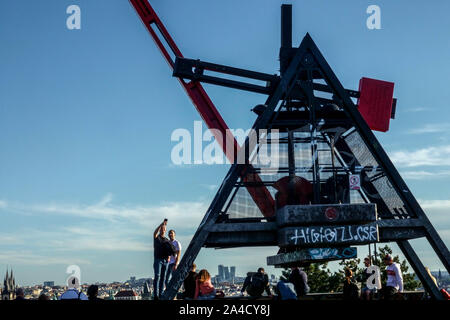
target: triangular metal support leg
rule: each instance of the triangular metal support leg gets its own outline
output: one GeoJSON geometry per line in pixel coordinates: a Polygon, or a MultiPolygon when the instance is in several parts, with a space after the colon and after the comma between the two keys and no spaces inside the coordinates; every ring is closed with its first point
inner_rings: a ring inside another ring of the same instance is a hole
{"type": "MultiPolygon", "coordinates": [[[[174,273],[166,290],[163,295],[163,299],[168,300],[173,300],[177,293],[188,273],[191,266],[198,254],[201,248],[205,243],[209,233],[208,229],[214,224],[227,199],[239,177],[245,169],[245,164],[233,164],[200,225],[187,249],[184,254],[178,268],[174,273]]],[[[303,40],[298,49],[297,52],[276,89],[268,98],[266,102],[266,109],[257,119],[252,128],[256,131],[267,128],[270,120],[275,110],[279,103],[284,97],[288,96],[298,78],[298,71],[303,61],[302,61],[306,52],[306,48],[303,40]]],[[[238,159],[244,159],[243,155],[247,149],[249,154],[253,153],[249,145],[249,140],[248,136],[245,142],[245,147],[241,149],[238,159]]]]}

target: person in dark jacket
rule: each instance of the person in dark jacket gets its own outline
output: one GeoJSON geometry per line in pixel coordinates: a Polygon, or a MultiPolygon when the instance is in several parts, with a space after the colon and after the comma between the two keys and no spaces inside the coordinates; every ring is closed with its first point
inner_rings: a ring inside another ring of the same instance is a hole
{"type": "Polygon", "coordinates": [[[90,285],[87,291],[88,299],[91,301],[98,301],[103,299],[98,298],[98,286],[96,285],[90,285]]]}
{"type": "Polygon", "coordinates": [[[289,276],[288,282],[292,283],[294,286],[296,293],[297,297],[301,297],[306,295],[309,291],[310,289],[308,285],[308,280],[306,272],[301,269],[301,268],[297,267],[293,267],[291,270],[291,274],[289,276]]]}
{"type": "Polygon", "coordinates": [[[358,300],[359,296],[359,290],[355,280],[353,276],[353,272],[350,268],[346,268],[345,271],[345,277],[343,289],[343,296],[344,300],[358,300]]]}
{"type": "Polygon", "coordinates": [[[16,296],[15,300],[25,300],[24,295],[24,290],[22,288],[18,288],[16,291],[16,296]]]}
{"type": "Polygon", "coordinates": [[[167,219],[165,219],[155,230],[153,235],[154,239],[154,261],[153,265],[154,271],[153,288],[154,296],[154,300],[158,300],[163,292],[164,286],[164,282],[166,271],[171,254],[168,254],[166,247],[169,240],[165,236],[166,231],[167,227],[167,219]]]}
{"type": "Polygon", "coordinates": [[[196,283],[196,279],[197,275],[196,270],[196,266],[197,265],[193,264],[190,271],[185,279],[183,283],[184,289],[184,298],[187,299],[194,299],[195,295],[196,283]]]}
{"type": "Polygon", "coordinates": [[[271,293],[270,289],[268,276],[265,272],[264,268],[259,268],[256,273],[249,273],[246,278],[242,287],[241,292],[247,292],[250,296],[254,298],[258,298],[262,296],[265,290],[267,295],[271,297],[271,293]]]}
{"type": "Polygon", "coordinates": [[[45,293],[43,293],[39,295],[38,300],[39,301],[46,301],[50,300],[50,297],[45,293]]]}

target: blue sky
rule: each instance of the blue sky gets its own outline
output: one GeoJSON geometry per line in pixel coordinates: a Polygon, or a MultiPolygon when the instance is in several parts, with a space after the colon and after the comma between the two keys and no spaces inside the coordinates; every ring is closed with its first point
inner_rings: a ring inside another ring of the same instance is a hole
{"type": "MultiPolygon", "coordinates": [[[[171,72],[128,1],[47,0],[37,1],[5,1],[0,2],[0,191],[0,274],[9,265],[13,266],[19,283],[28,284],[51,280],[63,284],[67,265],[75,264],[81,266],[82,282],[125,280],[132,275],[144,277],[153,275],[151,234],[157,223],[167,216],[185,248],[228,169],[226,165],[175,166],[171,164],[171,132],[179,127],[192,130],[194,121],[201,119],[171,72]],[[81,7],[81,30],[68,30],[66,8],[73,3],[81,7]]],[[[346,88],[356,89],[362,76],[395,82],[394,96],[398,98],[397,120],[392,121],[390,132],[376,134],[448,246],[450,238],[450,181],[450,118],[448,81],[450,72],[449,1],[328,1],[293,1],[293,42],[296,46],[308,31],[346,88]],[[368,30],[366,9],[371,3],[381,7],[381,30],[368,30]]],[[[152,4],[185,56],[270,73],[277,73],[280,27],[280,0],[219,1],[195,0],[151,0],[152,4]]],[[[205,85],[207,91],[231,128],[249,128],[256,117],[248,110],[265,100],[265,96],[205,85]]],[[[227,250],[203,250],[197,260],[198,264],[216,272],[218,264],[236,265],[238,275],[265,263],[265,256],[276,253],[276,248],[227,250]]],[[[416,239],[413,243],[426,265],[433,269],[441,267],[429,247],[416,239]]]]}

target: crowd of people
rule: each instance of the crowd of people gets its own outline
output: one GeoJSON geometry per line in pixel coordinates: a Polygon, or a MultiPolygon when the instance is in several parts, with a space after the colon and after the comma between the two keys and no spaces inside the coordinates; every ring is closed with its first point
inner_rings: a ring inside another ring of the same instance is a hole
{"type": "MultiPolygon", "coordinates": [[[[153,281],[154,299],[159,299],[163,293],[164,287],[167,287],[173,271],[177,269],[181,255],[181,243],[175,239],[175,230],[169,230],[169,238],[165,237],[167,226],[167,218],[154,230],[154,272],[155,276],[153,281]]],[[[211,282],[211,276],[205,268],[196,273],[196,264],[193,264],[184,282],[184,291],[180,298],[190,299],[208,300],[223,296],[223,292],[216,290],[211,282]]],[[[343,285],[343,299],[348,300],[354,300],[358,299],[367,300],[373,299],[376,292],[375,286],[369,286],[367,281],[373,272],[370,257],[365,257],[364,262],[365,268],[360,280],[362,284],[360,291],[352,271],[348,268],[344,270],[345,278],[343,285]]],[[[277,298],[282,300],[297,299],[306,295],[310,290],[307,273],[301,267],[293,267],[287,280],[278,282],[274,289],[277,298]]],[[[385,255],[384,260],[386,267],[387,283],[379,291],[378,297],[387,300],[391,300],[399,293],[403,292],[403,279],[400,265],[394,261],[391,255],[385,255]]],[[[269,298],[273,298],[268,277],[263,268],[259,268],[256,272],[249,272],[240,291],[245,292],[252,298],[259,298],[265,292],[269,298]]]]}
{"type": "MultiPolygon", "coordinates": [[[[343,288],[343,296],[345,300],[355,300],[359,299],[366,300],[372,300],[376,292],[376,289],[374,285],[370,286],[368,281],[370,276],[373,274],[371,268],[371,261],[370,257],[365,257],[364,262],[365,268],[361,276],[360,280],[362,284],[361,293],[357,285],[357,279],[354,278],[353,271],[349,268],[345,268],[345,278],[343,288]]],[[[384,258],[384,263],[386,266],[385,270],[387,277],[386,285],[381,288],[379,292],[380,299],[391,300],[399,293],[403,293],[404,288],[402,272],[399,264],[394,261],[392,256],[388,254],[384,258]]]]}
{"type": "MultiPolygon", "coordinates": [[[[289,276],[284,280],[280,280],[273,289],[276,295],[272,295],[268,276],[262,266],[256,272],[248,272],[240,292],[247,293],[249,297],[256,299],[262,297],[265,292],[267,297],[282,300],[294,300],[306,296],[310,290],[307,273],[301,267],[292,267],[289,276]]],[[[154,230],[154,263],[153,298],[158,301],[168,286],[171,276],[179,265],[181,254],[181,244],[176,238],[176,233],[173,229],[168,231],[168,239],[165,235],[167,231],[167,218],[154,230]]],[[[201,269],[197,274],[196,265],[192,264],[189,272],[183,283],[184,291],[177,297],[188,300],[210,300],[225,296],[223,292],[215,288],[211,281],[211,274],[205,269],[201,269]]],[[[362,284],[360,291],[357,284],[357,280],[349,267],[344,270],[345,279],[343,285],[343,300],[372,300],[376,291],[375,287],[369,284],[369,278],[373,273],[371,267],[371,258],[367,256],[364,260],[365,268],[359,280],[362,284]]],[[[387,278],[386,285],[379,290],[379,297],[388,300],[393,299],[397,293],[401,293],[404,288],[400,265],[394,261],[391,255],[385,255],[384,260],[387,278]]],[[[59,300],[102,300],[97,297],[98,293],[98,285],[91,285],[87,291],[87,295],[80,290],[78,285],[69,288],[60,296],[59,300]]],[[[16,300],[24,300],[24,289],[19,288],[16,292],[16,300]]],[[[41,294],[38,300],[49,300],[49,295],[41,294]]]]}
{"type": "MultiPolygon", "coordinates": [[[[177,269],[181,254],[181,243],[175,239],[176,234],[174,230],[168,231],[169,238],[164,237],[167,231],[167,218],[154,230],[154,279],[153,284],[154,300],[160,299],[165,287],[167,288],[172,272],[177,269]]],[[[205,268],[196,273],[196,264],[193,264],[184,282],[184,291],[181,297],[185,299],[195,299],[204,300],[213,299],[224,294],[215,289],[211,281],[211,276],[205,268]]],[[[277,298],[282,300],[295,299],[305,296],[310,290],[306,273],[301,267],[292,267],[287,281],[279,281],[274,289],[277,298]]],[[[358,299],[371,300],[376,289],[368,287],[367,280],[372,273],[369,269],[372,260],[368,257],[364,260],[365,268],[362,280],[363,284],[361,293],[350,268],[345,270],[345,279],[343,285],[343,297],[347,300],[358,299]]],[[[388,255],[383,259],[386,265],[387,283],[380,291],[381,295],[384,299],[391,299],[398,292],[403,292],[403,279],[399,264],[393,261],[392,256],[388,255]]],[[[252,298],[260,298],[265,291],[268,297],[272,297],[268,276],[263,268],[259,268],[256,272],[249,272],[240,291],[245,292],[252,298]]]]}
{"type": "MultiPolygon", "coordinates": [[[[98,301],[103,299],[98,298],[98,285],[90,285],[87,291],[87,295],[80,290],[78,286],[75,286],[67,289],[59,298],[59,300],[83,300],[98,301]]],[[[18,288],[15,293],[15,300],[25,300],[24,294],[24,290],[22,288],[18,288]]],[[[39,294],[38,300],[43,301],[50,300],[50,296],[45,293],[39,294]]]]}

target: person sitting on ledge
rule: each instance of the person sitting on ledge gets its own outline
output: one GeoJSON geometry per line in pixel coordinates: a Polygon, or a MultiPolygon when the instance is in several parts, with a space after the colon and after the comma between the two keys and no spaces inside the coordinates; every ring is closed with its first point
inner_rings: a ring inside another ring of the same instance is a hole
{"type": "Polygon", "coordinates": [[[296,300],[301,297],[305,296],[310,290],[310,288],[308,285],[308,279],[307,275],[305,271],[298,267],[292,267],[291,272],[287,280],[288,281],[282,281],[284,280],[279,281],[276,288],[279,294],[278,299],[283,300],[296,300]]]}
{"type": "Polygon", "coordinates": [[[368,270],[368,269],[371,265],[371,258],[367,256],[364,260],[364,264],[366,268],[364,270],[361,276],[362,287],[361,292],[361,296],[362,300],[372,300],[373,296],[375,292],[375,287],[374,289],[370,289],[367,284],[367,282],[371,274],[368,270]]]}
{"type": "Polygon", "coordinates": [[[16,291],[16,296],[15,300],[25,300],[24,295],[24,290],[22,288],[18,288],[16,291]]]}
{"type": "Polygon", "coordinates": [[[345,272],[345,278],[343,288],[343,299],[346,300],[358,300],[359,296],[359,289],[353,276],[353,272],[350,268],[346,268],[344,272],[345,272]]]}
{"type": "Polygon", "coordinates": [[[264,268],[259,268],[256,273],[248,273],[243,285],[241,292],[246,292],[253,298],[257,298],[261,297],[265,290],[269,297],[272,297],[270,289],[268,276],[265,272],[264,268]]]}
{"type": "Polygon", "coordinates": [[[215,298],[216,294],[216,290],[212,284],[211,281],[211,277],[209,273],[206,269],[202,269],[199,273],[196,280],[196,286],[194,298],[200,300],[210,300],[215,298]]]}
{"type": "Polygon", "coordinates": [[[291,273],[289,277],[289,282],[293,283],[296,293],[297,297],[302,297],[306,295],[310,290],[310,288],[308,285],[308,277],[305,271],[298,267],[294,267],[291,269],[291,273]]]}
{"type": "Polygon", "coordinates": [[[46,301],[50,300],[50,298],[46,293],[42,293],[38,298],[39,301],[46,301]]]}
{"type": "Polygon", "coordinates": [[[197,275],[196,270],[196,265],[192,264],[190,271],[188,275],[185,279],[183,283],[184,289],[185,290],[183,295],[184,299],[194,299],[195,295],[196,287],[196,279],[197,275]]]}
{"type": "Polygon", "coordinates": [[[68,281],[68,288],[59,298],[59,300],[88,300],[87,296],[80,290],[79,292],[78,290],[80,287],[79,281],[77,278],[73,277],[68,281]]]}
{"type": "Polygon", "coordinates": [[[87,291],[88,299],[91,301],[98,301],[103,299],[98,298],[98,286],[96,285],[90,285],[87,291]]]}

